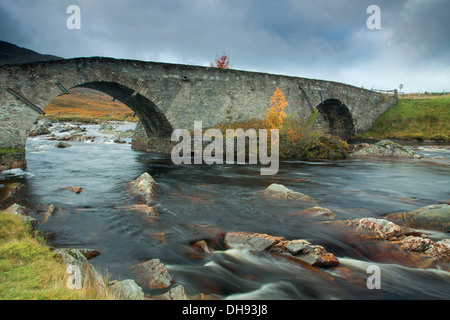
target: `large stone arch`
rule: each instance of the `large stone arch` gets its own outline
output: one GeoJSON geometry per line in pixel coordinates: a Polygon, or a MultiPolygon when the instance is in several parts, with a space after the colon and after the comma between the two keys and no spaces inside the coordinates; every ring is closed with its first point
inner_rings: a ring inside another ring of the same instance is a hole
{"type": "Polygon", "coordinates": [[[316,120],[316,126],[320,127],[324,132],[337,136],[345,138],[354,137],[356,132],[355,127],[354,121],[351,113],[348,107],[338,99],[327,99],[321,103],[317,106],[318,114],[316,120]]]}
{"type": "Polygon", "coordinates": [[[88,88],[100,91],[127,105],[139,118],[140,123],[144,128],[148,136],[151,137],[163,139],[170,139],[173,130],[171,125],[163,113],[154,103],[144,96],[138,93],[135,95],[133,90],[125,86],[115,82],[105,81],[96,81],[94,82],[89,82],[78,85],[74,87],[88,88]]]}

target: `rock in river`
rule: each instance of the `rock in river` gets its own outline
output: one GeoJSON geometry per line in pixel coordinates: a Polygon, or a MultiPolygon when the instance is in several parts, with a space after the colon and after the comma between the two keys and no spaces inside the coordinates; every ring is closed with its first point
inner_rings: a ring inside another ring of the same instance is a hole
{"type": "Polygon", "coordinates": [[[132,274],[134,275],[136,283],[142,287],[147,290],[157,289],[161,289],[170,287],[172,283],[172,278],[165,266],[159,259],[152,259],[146,262],[141,263],[131,267],[132,274]]]}
{"type": "Polygon", "coordinates": [[[151,200],[154,194],[154,190],[155,190],[157,185],[156,182],[151,175],[146,172],[142,174],[136,179],[130,183],[130,185],[134,191],[138,193],[143,194],[146,200],[149,201],[151,200]]]}
{"type": "Polygon", "coordinates": [[[412,228],[433,230],[445,232],[450,232],[450,205],[446,204],[441,204],[439,205],[434,205],[423,207],[412,212],[396,213],[388,214],[386,218],[404,226],[412,228]]]}
{"type": "Polygon", "coordinates": [[[397,143],[387,140],[383,140],[362,149],[353,154],[354,156],[363,157],[369,157],[392,158],[421,158],[414,151],[397,143]]]}
{"type": "Polygon", "coordinates": [[[259,192],[261,195],[277,199],[289,199],[301,201],[306,202],[315,202],[317,201],[313,198],[309,196],[302,193],[296,192],[288,188],[283,185],[273,183],[275,184],[271,184],[268,188],[264,190],[259,192]]]}
{"type": "Polygon", "coordinates": [[[331,253],[328,253],[324,247],[317,245],[313,245],[307,241],[301,239],[289,241],[282,237],[278,237],[265,234],[242,232],[230,232],[225,235],[225,244],[231,247],[243,247],[257,252],[264,251],[291,256],[315,267],[335,267],[339,265],[339,261],[335,255],[331,253]]]}

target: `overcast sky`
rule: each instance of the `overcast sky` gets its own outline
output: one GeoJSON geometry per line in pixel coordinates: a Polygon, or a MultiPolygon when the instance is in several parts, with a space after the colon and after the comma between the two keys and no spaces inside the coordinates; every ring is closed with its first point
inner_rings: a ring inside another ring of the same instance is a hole
{"type": "Polygon", "coordinates": [[[57,55],[66,58],[95,56],[208,66],[218,54],[225,52],[230,56],[231,68],[236,69],[289,75],[342,82],[367,88],[393,89],[404,83],[405,92],[450,91],[450,23],[448,19],[450,0],[318,0],[314,1],[294,0],[70,0],[0,0],[0,39],[42,53],[57,55]],[[78,5],[81,10],[81,30],[68,30],[66,23],[70,15],[66,12],[69,5],[78,5]],[[369,5],[378,5],[381,11],[381,29],[370,30],[365,23],[372,16],[366,12],[369,5]]]}

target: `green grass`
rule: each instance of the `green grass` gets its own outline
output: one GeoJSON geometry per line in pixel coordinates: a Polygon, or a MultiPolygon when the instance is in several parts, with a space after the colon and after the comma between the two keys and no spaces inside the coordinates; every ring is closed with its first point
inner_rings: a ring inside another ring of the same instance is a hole
{"type": "Polygon", "coordinates": [[[378,139],[403,139],[407,140],[414,139],[419,140],[450,141],[450,94],[443,96],[439,96],[420,98],[405,98],[400,100],[395,106],[388,110],[379,117],[370,130],[360,136],[366,138],[372,137],[378,139]]]}
{"type": "Polygon", "coordinates": [[[77,291],[69,290],[65,284],[67,280],[66,269],[62,261],[55,259],[53,253],[44,243],[42,239],[31,234],[29,226],[24,224],[19,216],[9,214],[0,212],[0,300],[85,300],[98,299],[95,295],[85,290],[77,291]]]}
{"type": "Polygon", "coordinates": [[[15,148],[0,148],[0,156],[4,156],[17,153],[24,153],[25,151],[25,149],[15,148]]]}

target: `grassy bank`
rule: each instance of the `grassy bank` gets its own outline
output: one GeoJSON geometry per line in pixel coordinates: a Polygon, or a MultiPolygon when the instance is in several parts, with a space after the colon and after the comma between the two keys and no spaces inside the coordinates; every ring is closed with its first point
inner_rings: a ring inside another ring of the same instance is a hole
{"type": "Polygon", "coordinates": [[[29,226],[24,224],[19,216],[0,212],[0,300],[84,300],[99,299],[96,295],[86,290],[77,291],[69,290],[66,286],[67,276],[66,269],[62,261],[56,259],[52,251],[44,244],[43,240],[31,233],[29,226]]]}
{"type": "Polygon", "coordinates": [[[366,138],[372,137],[376,139],[403,139],[408,140],[412,139],[421,140],[429,140],[450,142],[450,95],[440,96],[436,96],[430,95],[426,96],[422,95],[421,97],[409,96],[401,99],[395,106],[388,110],[380,116],[369,131],[360,136],[366,138]]]}

